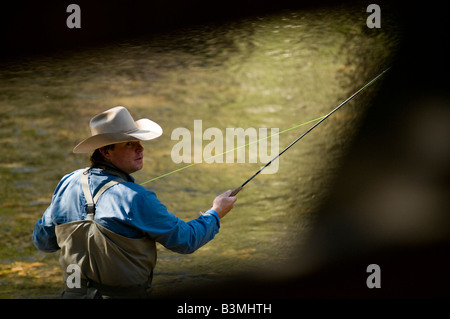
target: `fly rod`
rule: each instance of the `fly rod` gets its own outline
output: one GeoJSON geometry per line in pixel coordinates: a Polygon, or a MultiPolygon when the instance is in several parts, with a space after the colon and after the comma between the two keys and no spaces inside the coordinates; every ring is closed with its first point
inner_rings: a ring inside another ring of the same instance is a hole
{"type": "Polygon", "coordinates": [[[243,188],[247,184],[253,179],[262,171],[278,158],[290,148],[311,131],[325,120],[357,95],[380,78],[380,77],[391,68],[388,68],[382,72],[377,76],[358,90],[349,97],[338,106],[330,112],[319,121],[311,127],[304,133],[295,140],[270,161],[262,167],[253,175],[248,179],[241,185],[236,188],[231,192],[230,196],[234,196],[238,194],[243,188]]]}

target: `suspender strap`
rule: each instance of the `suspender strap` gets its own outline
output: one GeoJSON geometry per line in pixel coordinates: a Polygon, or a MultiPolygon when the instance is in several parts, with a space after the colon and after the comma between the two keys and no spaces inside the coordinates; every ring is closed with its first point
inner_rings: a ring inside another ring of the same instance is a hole
{"type": "Polygon", "coordinates": [[[95,207],[92,196],[90,190],[88,182],[88,175],[87,177],[88,170],[85,171],[81,173],[81,182],[82,188],[87,204],[87,214],[89,215],[94,213],[95,207]]]}
{"type": "Polygon", "coordinates": [[[81,174],[81,182],[82,188],[87,204],[87,219],[92,220],[95,213],[95,206],[99,198],[106,190],[115,185],[125,181],[121,178],[116,179],[110,181],[104,185],[100,189],[93,198],[90,189],[88,181],[88,176],[87,176],[89,169],[88,169],[81,174]]]}

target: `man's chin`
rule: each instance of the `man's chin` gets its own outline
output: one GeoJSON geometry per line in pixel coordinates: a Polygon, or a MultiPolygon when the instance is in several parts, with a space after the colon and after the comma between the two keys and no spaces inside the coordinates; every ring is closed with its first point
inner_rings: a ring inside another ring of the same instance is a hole
{"type": "Polygon", "coordinates": [[[139,165],[136,166],[134,171],[133,172],[133,173],[138,171],[142,169],[143,168],[143,164],[139,165]]]}

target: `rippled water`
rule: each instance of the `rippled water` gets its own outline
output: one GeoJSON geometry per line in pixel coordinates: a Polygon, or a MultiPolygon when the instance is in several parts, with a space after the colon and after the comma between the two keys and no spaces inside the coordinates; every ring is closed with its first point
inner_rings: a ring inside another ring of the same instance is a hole
{"type": "MultiPolygon", "coordinates": [[[[368,29],[365,24],[366,15],[361,8],[339,10],[289,11],[278,14],[243,19],[216,25],[201,25],[163,34],[115,43],[111,45],[3,64],[0,76],[0,142],[4,151],[0,161],[1,187],[0,217],[1,225],[0,276],[2,297],[56,297],[62,288],[56,254],[47,255],[36,251],[30,239],[34,224],[49,204],[52,192],[62,175],[89,164],[87,156],[71,154],[72,147],[89,135],[88,121],[95,114],[116,105],[125,105],[135,118],[148,117],[163,126],[164,134],[158,139],[144,144],[146,151],[145,168],[133,176],[140,183],[187,165],[173,163],[170,152],[177,141],[171,140],[171,131],[182,126],[193,132],[194,120],[202,120],[203,128],[216,127],[225,134],[227,128],[277,128],[281,131],[324,115],[367,82],[388,67],[397,44],[397,31],[393,23],[386,19],[381,30],[368,29]]],[[[241,272],[272,271],[282,272],[289,263],[290,255],[302,242],[302,236],[314,221],[314,212],[333,180],[334,172],[358,127],[358,123],[377,87],[375,84],[317,128],[281,157],[278,173],[269,175],[259,175],[240,193],[234,210],[223,219],[220,232],[212,242],[190,256],[178,255],[159,246],[159,257],[154,280],[156,294],[164,294],[184,284],[212,281],[241,272]]],[[[262,163],[235,163],[200,164],[146,184],[173,213],[186,220],[197,218],[199,211],[208,210],[215,195],[239,185],[259,169],[262,163]]],[[[279,135],[280,151],[308,128],[310,124],[279,135]]]]}

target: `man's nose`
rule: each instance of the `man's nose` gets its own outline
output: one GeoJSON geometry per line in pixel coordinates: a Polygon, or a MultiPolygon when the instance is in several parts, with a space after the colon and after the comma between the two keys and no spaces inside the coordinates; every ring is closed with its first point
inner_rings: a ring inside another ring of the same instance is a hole
{"type": "Polygon", "coordinates": [[[136,150],[136,152],[141,152],[145,149],[144,148],[140,143],[141,142],[137,143],[136,150]]]}

